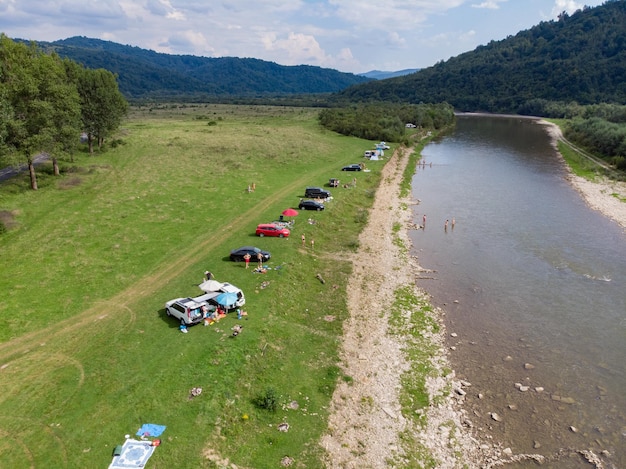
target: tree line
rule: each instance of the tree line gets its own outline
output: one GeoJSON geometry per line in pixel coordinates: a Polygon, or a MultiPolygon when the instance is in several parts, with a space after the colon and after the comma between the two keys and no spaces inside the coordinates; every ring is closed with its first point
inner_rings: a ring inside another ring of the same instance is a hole
{"type": "Polygon", "coordinates": [[[567,119],[562,128],[567,139],[605,161],[620,171],[626,171],[626,105],[603,103],[587,105],[581,105],[575,102],[569,103],[536,99],[529,102],[522,110],[521,114],[562,119],[567,119]]]}
{"type": "Polygon", "coordinates": [[[593,117],[587,118],[577,117],[566,123],[564,134],[568,139],[609,163],[618,170],[622,171],[626,171],[626,122],[617,123],[609,121],[600,117],[593,117]]]}
{"type": "Polygon", "coordinates": [[[328,129],[342,134],[370,140],[378,140],[408,143],[406,131],[406,124],[411,124],[419,128],[439,130],[452,125],[455,120],[454,109],[446,103],[436,104],[406,104],[383,102],[376,103],[355,104],[324,109],[319,112],[319,123],[328,129]]]}
{"type": "Polygon", "coordinates": [[[90,153],[94,152],[94,143],[101,147],[105,138],[118,128],[128,109],[128,103],[119,91],[115,75],[104,69],[88,69],[68,59],[63,59],[54,53],[46,54],[35,45],[16,42],[0,33],[0,166],[8,166],[26,162],[28,167],[32,189],[37,190],[37,181],[33,158],[42,153],[49,155],[53,163],[54,173],[58,174],[57,158],[72,158],[80,143],[81,133],[86,135],[90,153]]]}

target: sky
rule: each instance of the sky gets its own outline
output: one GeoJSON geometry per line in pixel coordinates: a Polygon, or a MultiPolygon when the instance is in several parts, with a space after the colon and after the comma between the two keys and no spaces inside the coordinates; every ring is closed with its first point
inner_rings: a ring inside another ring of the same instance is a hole
{"type": "Polygon", "coordinates": [[[553,20],[562,12],[572,13],[584,6],[594,7],[603,4],[605,0],[0,0],[0,31],[10,38],[40,41],[52,41],[77,36],[106,40],[169,54],[181,54],[208,57],[228,57],[255,58],[284,65],[311,65],[354,73],[364,73],[372,70],[393,71],[428,67],[494,40],[500,40],[545,21],[553,20]]]}

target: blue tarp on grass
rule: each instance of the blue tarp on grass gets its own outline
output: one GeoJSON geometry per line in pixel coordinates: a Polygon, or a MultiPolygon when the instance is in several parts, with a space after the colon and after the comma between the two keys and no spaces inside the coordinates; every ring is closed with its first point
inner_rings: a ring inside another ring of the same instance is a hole
{"type": "Polygon", "coordinates": [[[153,424],[143,424],[136,434],[137,436],[150,437],[157,437],[161,435],[166,428],[166,426],[153,424]]]}

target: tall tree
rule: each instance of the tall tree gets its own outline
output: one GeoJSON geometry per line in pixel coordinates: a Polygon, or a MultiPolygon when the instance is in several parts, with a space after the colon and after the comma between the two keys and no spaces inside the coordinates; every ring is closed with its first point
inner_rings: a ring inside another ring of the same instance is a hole
{"type": "Polygon", "coordinates": [[[87,69],[67,59],[65,64],[68,74],[75,82],[80,96],[81,106],[81,117],[83,130],[86,134],[89,147],[89,154],[93,153],[93,144],[95,140],[101,148],[105,138],[118,128],[128,109],[128,104],[119,90],[116,75],[104,69],[87,69]]]}
{"type": "Polygon", "coordinates": [[[6,136],[4,149],[7,153],[19,155],[26,159],[28,165],[32,189],[37,190],[37,180],[34,165],[34,157],[42,152],[52,156],[55,163],[57,154],[70,153],[74,150],[80,131],[80,104],[76,86],[68,80],[63,63],[57,55],[47,55],[39,51],[33,43],[29,46],[9,40],[3,33],[0,37],[0,81],[6,95],[6,100],[11,110],[10,118],[6,124],[6,136]]]}

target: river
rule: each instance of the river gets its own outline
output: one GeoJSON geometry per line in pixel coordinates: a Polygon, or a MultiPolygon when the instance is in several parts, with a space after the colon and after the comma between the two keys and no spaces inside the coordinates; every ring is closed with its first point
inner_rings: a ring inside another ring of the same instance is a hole
{"type": "MultiPolygon", "coordinates": [[[[605,467],[626,468],[626,237],[620,225],[588,207],[567,179],[567,170],[551,144],[545,127],[530,118],[486,116],[458,116],[455,132],[426,146],[412,182],[413,197],[421,202],[414,208],[415,222],[421,225],[426,215],[425,227],[409,233],[421,267],[432,272],[421,273],[417,283],[445,313],[451,363],[458,377],[472,383],[464,402],[476,430],[484,436],[490,435],[517,454],[537,454],[547,457],[547,468],[589,468],[586,450],[599,456],[605,467]]],[[[509,467],[535,467],[535,463],[521,462],[509,467]]]]}

